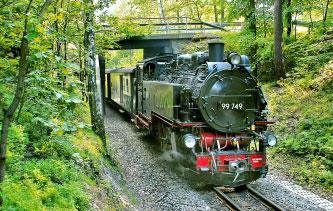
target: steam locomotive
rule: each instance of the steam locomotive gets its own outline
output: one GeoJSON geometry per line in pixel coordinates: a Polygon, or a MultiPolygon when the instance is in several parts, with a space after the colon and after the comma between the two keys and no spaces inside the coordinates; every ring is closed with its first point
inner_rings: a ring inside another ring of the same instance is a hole
{"type": "Polygon", "coordinates": [[[154,137],[158,137],[162,150],[167,152],[183,166],[185,176],[201,183],[231,187],[241,186],[266,175],[269,167],[266,162],[266,147],[274,146],[278,140],[273,134],[267,131],[267,125],[274,123],[267,120],[267,103],[256,78],[252,76],[248,57],[233,52],[224,57],[224,43],[217,41],[210,41],[208,45],[208,52],[198,52],[191,54],[176,55],[170,54],[161,55],[138,62],[136,68],[123,68],[106,71],[106,87],[107,99],[123,110],[130,114],[138,128],[146,128],[154,137]]]}

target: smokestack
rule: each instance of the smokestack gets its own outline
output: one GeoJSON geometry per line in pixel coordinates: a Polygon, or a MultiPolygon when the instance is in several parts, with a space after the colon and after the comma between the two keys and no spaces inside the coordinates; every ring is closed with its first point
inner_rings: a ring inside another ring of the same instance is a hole
{"type": "Polygon", "coordinates": [[[213,40],[208,43],[209,51],[209,62],[222,62],[224,58],[224,43],[219,40],[213,40]]]}

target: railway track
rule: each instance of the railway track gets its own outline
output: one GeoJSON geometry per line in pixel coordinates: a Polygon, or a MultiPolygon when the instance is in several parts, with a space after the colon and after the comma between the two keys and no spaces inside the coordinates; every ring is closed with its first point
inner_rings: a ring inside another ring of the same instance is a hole
{"type": "Polygon", "coordinates": [[[231,210],[243,211],[244,210],[261,210],[259,211],[268,210],[272,210],[283,211],[287,210],[283,208],[251,187],[250,185],[246,185],[245,187],[240,190],[235,191],[234,189],[229,189],[217,187],[212,188],[214,189],[220,199],[227,203],[227,205],[230,209],[231,210]]]}

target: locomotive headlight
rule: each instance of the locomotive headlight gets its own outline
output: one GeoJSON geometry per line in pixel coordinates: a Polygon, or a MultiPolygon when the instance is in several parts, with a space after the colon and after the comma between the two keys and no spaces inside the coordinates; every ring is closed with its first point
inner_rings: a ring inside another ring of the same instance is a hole
{"type": "Polygon", "coordinates": [[[186,134],[183,138],[185,145],[187,148],[193,148],[195,146],[196,142],[196,137],[194,135],[190,134],[186,134]]]}
{"type": "Polygon", "coordinates": [[[227,58],[228,62],[234,65],[242,64],[241,63],[241,56],[238,54],[233,52],[229,54],[227,58]]]}
{"type": "Polygon", "coordinates": [[[268,134],[266,138],[267,142],[268,145],[272,147],[273,146],[275,146],[277,142],[277,138],[273,135],[272,134],[268,134]]]}

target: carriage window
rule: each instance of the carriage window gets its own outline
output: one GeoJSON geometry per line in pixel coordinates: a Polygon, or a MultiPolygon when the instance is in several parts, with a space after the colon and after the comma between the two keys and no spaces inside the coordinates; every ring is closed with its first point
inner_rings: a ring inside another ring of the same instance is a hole
{"type": "Polygon", "coordinates": [[[127,78],[126,81],[126,91],[129,92],[129,82],[127,78]]]}
{"type": "Polygon", "coordinates": [[[152,79],[155,73],[155,71],[156,67],[154,63],[151,63],[147,64],[144,70],[143,74],[143,78],[147,80],[148,79],[152,79]]]}

